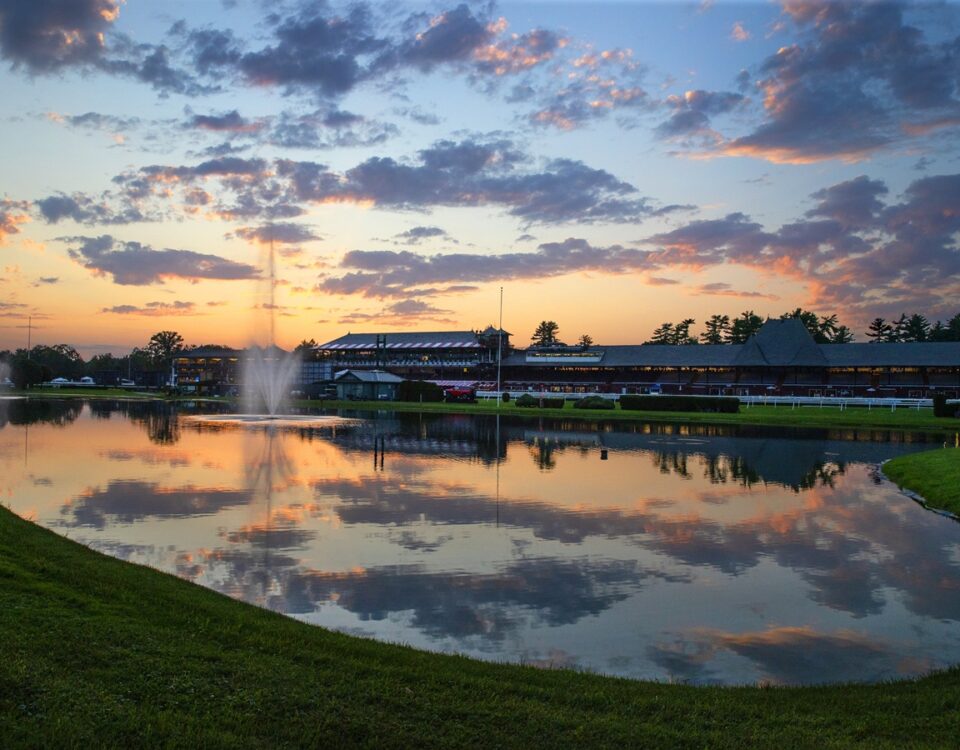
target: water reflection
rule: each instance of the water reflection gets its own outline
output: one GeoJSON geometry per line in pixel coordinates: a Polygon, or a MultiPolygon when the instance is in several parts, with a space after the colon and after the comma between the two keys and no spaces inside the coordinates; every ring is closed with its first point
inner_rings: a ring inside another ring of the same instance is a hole
{"type": "Polygon", "coordinates": [[[924,511],[879,477],[875,464],[898,453],[925,448],[923,435],[875,441],[856,431],[777,432],[771,429],[511,420],[402,414],[320,427],[246,429],[180,419],[184,411],[148,403],[50,401],[0,406],[0,486],[15,510],[118,557],[159,567],[236,597],[345,631],[492,658],[570,665],[635,676],[698,682],[808,682],[886,679],[960,661],[960,525],[924,511]]]}

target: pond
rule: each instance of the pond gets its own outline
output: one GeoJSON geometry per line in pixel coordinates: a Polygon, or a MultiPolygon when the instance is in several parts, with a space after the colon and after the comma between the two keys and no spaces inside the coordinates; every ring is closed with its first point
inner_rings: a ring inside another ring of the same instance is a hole
{"type": "Polygon", "coordinates": [[[448,415],[352,414],[327,424],[242,425],[194,419],[195,411],[154,402],[0,401],[0,492],[14,512],[110,555],[164,570],[226,594],[328,628],[437,651],[462,653],[485,659],[579,668],[630,677],[707,684],[873,681],[916,675],[960,661],[960,524],[925,510],[880,476],[878,463],[899,454],[932,448],[937,436],[894,433],[518,419],[448,415]]]}

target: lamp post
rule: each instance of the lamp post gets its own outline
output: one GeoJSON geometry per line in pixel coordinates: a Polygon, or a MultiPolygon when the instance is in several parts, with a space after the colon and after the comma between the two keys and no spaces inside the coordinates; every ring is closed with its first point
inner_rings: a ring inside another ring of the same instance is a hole
{"type": "Polygon", "coordinates": [[[499,410],[502,400],[501,368],[502,350],[502,337],[503,329],[502,325],[503,307],[503,288],[501,285],[500,290],[499,315],[498,336],[497,367],[497,404],[499,410]]]}

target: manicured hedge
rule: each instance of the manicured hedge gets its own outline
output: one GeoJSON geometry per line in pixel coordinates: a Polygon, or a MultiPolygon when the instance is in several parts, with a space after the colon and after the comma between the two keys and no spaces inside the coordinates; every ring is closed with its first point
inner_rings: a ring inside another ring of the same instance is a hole
{"type": "Polygon", "coordinates": [[[539,398],[530,394],[523,394],[517,398],[515,402],[516,406],[523,408],[536,408],[541,406],[541,401],[543,408],[563,409],[564,405],[564,399],[560,398],[539,398]]]}
{"type": "Polygon", "coordinates": [[[575,402],[574,408],[581,409],[592,409],[611,410],[615,409],[615,401],[598,396],[589,396],[575,402]]]}
{"type": "Polygon", "coordinates": [[[399,384],[397,391],[397,400],[407,402],[442,402],[444,399],[444,392],[442,388],[436,384],[423,381],[415,381],[407,380],[399,384]]]}
{"type": "Polygon", "coordinates": [[[695,412],[718,413],[737,413],[739,409],[739,400],[735,398],[723,397],[709,397],[670,395],[622,395],[620,399],[621,408],[625,410],[655,411],[695,412]]]}
{"type": "Polygon", "coordinates": [[[952,418],[956,416],[960,411],[960,404],[947,404],[947,398],[945,394],[935,394],[933,397],[933,409],[935,417],[952,418]]]}

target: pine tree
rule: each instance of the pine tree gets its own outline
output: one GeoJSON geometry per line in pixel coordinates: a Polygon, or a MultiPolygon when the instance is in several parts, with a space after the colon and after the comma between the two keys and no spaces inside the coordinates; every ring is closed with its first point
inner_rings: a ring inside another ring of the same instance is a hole
{"type": "Polygon", "coordinates": [[[702,343],[718,345],[723,343],[729,334],[730,326],[730,318],[726,315],[713,315],[705,322],[705,330],[700,337],[702,343]]]}
{"type": "Polygon", "coordinates": [[[893,326],[882,318],[878,317],[873,320],[868,326],[867,337],[871,339],[871,343],[888,342],[892,341],[894,330],[893,326]]]}
{"type": "Polygon", "coordinates": [[[543,320],[537,327],[531,339],[535,346],[550,346],[558,343],[557,338],[559,327],[557,323],[553,321],[549,321],[543,320]]]}
{"type": "Polygon", "coordinates": [[[760,316],[755,314],[753,310],[743,311],[738,318],[734,320],[730,329],[727,339],[728,343],[735,344],[741,344],[745,342],[761,328],[764,322],[760,316]]]}
{"type": "Polygon", "coordinates": [[[656,344],[673,344],[675,339],[674,324],[666,322],[655,330],[652,337],[647,343],[656,344]]]}

